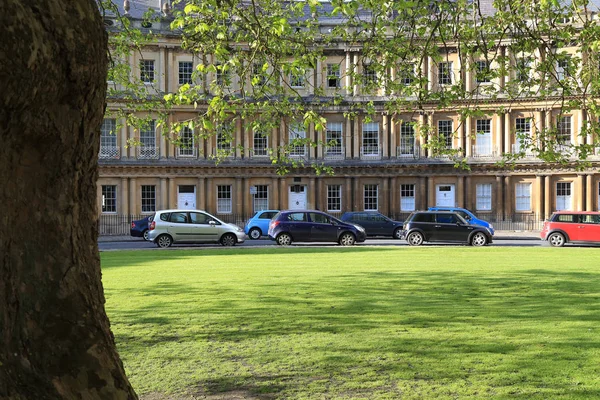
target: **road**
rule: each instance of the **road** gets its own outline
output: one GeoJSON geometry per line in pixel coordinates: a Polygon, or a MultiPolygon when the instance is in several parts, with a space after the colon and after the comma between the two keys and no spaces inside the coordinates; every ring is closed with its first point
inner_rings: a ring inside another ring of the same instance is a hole
{"type": "MultiPolygon", "coordinates": [[[[156,245],[150,242],[146,242],[141,239],[139,240],[129,240],[105,242],[99,242],[99,251],[149,249],[159,249],[156,245]]],[[[499,247],[532,247],[549,246],[547,243],[535,238],[508,238],[504,239],[495,239],[490,246],[499,247]]],[[[363,243],[357,244],[357,246],[409,246],[405,240],[399,240],[380,238],[375,239],[368,239],[363,243]]],[[[278,247],[274,242],[266,239],[261,239],[257,240],[248,240],[241,244],[235,246],[237,247],[278,247]]],[[[219,244],[173,244],[172,249],[183,248],[224,248],[219,244]]],[[[334,243],[298,243],[291,246],[292,247],[312,246],[333,247],[338,246],[334,243]]],[[[426,243],[422,246],[461,246],[461,244],[454,244],[426,243]]]]}

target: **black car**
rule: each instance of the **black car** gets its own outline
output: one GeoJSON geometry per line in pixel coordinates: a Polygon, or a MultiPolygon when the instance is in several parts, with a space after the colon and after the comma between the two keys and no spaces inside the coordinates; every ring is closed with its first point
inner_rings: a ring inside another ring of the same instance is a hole
{"type": "Polygon", "coordinates": [[[435,241],[444,242],[455,242],[469,244],[475,246],[483,246],[492,242],[492,235],[488,228],[477,225],[469,224],[465,219],[455,212],[431,211],[419,211],[411,214],[405,222],[402,237],[406,239],[409,245],[416,246],[421,245],[424,241],[431,242],[435,241]]]}
{"type": "Polygon", "coordinates": [[[378,212],[374,211],[363,211],[361,212],[345,212],[341,217],[341,221],[351,222],[360,225],[365,229],[367,236],[390,236],[396,239],[401,239],[403,222],[393,220],[378,212]]]}
{"type": "Polygon", "coordinates": [[[140,237],[145,240],[149,240],[148,235],[149,224],[152,222],[153,216],[149,216],[138,220],[132,221],[130,227],[130,236],[135,237],[140,237]]]}
{"type": "Polygon", "coordinates": [[[321,211],[305,210],[288,210],[280,212],[272,218],[268,229],[269,238],[276,241],[280,245],[288,245],[294,242],[336,242],[344,246],[353,244],[359,242],[364,242],[366,238],[364,228],[355,224],[342,221],[321,211]]]}

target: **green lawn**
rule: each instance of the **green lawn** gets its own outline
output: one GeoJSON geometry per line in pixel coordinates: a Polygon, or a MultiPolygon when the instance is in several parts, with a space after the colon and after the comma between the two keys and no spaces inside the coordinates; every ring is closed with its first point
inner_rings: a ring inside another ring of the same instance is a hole
{"type": "Polygon", "coordinates": [[[565,248],[377,247],[356,246],[349,248],[250,248],[159,251],[103,252],[101,256],[107,310],[121,355],[130,378],[138,393],[191,393],[200,396],[234,393],[257,399],[454,399],[458,398],[555,399],[600,399],[600,248],[565,248]]]}

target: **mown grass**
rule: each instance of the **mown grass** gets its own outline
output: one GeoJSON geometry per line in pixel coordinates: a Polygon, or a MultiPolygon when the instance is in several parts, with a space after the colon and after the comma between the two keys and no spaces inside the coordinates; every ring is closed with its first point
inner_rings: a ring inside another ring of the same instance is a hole
{"type": "Polygon", "coordinates": [[[224,394],[241,390],[258,399],[449,399],[453,398],[540,399],[600,399],[600,248],[574,248],[366,247],[358,246],[350,248],[199,249],[172,251],[105,252],[101,255],[107,310],[128,375],[137,392],[224,394]]]}

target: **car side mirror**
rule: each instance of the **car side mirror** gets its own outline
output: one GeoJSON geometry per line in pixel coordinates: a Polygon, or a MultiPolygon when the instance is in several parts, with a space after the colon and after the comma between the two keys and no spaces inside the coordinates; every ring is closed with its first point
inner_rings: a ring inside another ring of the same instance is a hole
{"type": "Polygon", "coordinates": [[[210,220],[209,223],[209,225],[214,226],[216,225],[216,222],[214,220],[210,220]]]}

